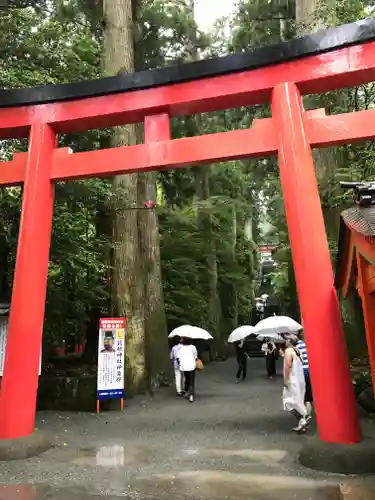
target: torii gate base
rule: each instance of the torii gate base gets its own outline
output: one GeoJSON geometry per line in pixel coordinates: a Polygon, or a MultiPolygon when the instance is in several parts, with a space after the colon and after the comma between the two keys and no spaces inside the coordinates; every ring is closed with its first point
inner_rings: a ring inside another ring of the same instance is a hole
{"type": "Polygon", "coordinates": [[[270,48],[266,48],[175,68],[167,68],[106,79],[95,82],[31,89],[0,91],[0,138],[29,137],[29,153],[15,155],[13,161],[1,164],[0,184],[4,186],[25,184],[3,380],[0,395],[0,439],[19,438],[33,434],[38,380],[38,367],[44,316],[44,309],[53,206],[54,185],[56,181],[202,164],[235,159],[278,154],[281,178],[300,305],[305,329],[320,440],[329,443],[353,444],[361,441],[361,436],[342,325],[314,170],[311,148],[336,145],[375,137],[375,110],[326,117],[324,110],[303,111],[301,95],[362,84],[375,80],[375,19],[370,19],[270,48]],[[251,129],[170,140],[170,117],[267,102],[271,98],[272,118],[256,121],[251,129]],[[57,133],[77,132],[100,127],[110,127],[138,121],[145,122],[145,144],[68,155],[67,150],[56,149],[57,133]]]}

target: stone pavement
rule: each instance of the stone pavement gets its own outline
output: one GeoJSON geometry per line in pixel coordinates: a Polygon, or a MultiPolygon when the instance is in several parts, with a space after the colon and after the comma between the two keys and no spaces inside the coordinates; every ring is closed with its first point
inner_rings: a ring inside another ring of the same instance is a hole
{"type": "Polygon", "coordinates": [[[277,500],[367,500],[375,498],[375,478],[351,478],[314,472],[299,466],[296,461],[297,452],[305,436],[294,435],[291,429],[296,422],[281,409],[282,377],[269,381],[265,376],[264,359],[253,359],[249,365],[248,381],[235,385],[235,360],[213,364],[197,375],[197,397],[194,405],[175,396],[172,388],[158,391],[153,399],[141,397],[128,402],[124,412],[108,412],[100,414],[46,413],[38,415],[38,427],[51,429],[57,434],[58,446],[38,457],[23,461],[0,463],[0,500],[92,500],[103,495],[128,499],[193,500],[277,500]]]}

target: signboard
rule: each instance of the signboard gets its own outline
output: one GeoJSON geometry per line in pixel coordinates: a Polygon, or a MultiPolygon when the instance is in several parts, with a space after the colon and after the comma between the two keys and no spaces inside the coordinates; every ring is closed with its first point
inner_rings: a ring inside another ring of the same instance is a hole
{"type": "MultiPolygon", "coordinates": [[[[4,376],[3,375],[5,357],[6,347],[8,328],[8,317],[6,316],[0,316],[0,377],[4,376]]],[[[39,368],[39,376],[41,373],[41,364],[42,354],[40,355],[39,368]]]]}
{"type": "Polygon", "coordinates": [[[97,400],[124,398],[124,376],[125,354],[125,318],[101,318],[99,324],[98,360],[97,383],[97,400]]]}

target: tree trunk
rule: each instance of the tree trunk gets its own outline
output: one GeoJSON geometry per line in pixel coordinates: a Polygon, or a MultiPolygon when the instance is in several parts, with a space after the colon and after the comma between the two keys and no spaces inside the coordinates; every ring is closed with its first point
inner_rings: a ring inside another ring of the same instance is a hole
{"type": "MultiPolygon", "coordinates": [[[[198,228],[204,236],[205,241],[207,245],[206,261],[207,265],[208,291],[208,316],[209,328],[211,333],[218,342],[220,338],[220,300],[218,290],[218,270],[216,250],[214,236],[212,228],[212,221],[210,211],[211,210],[201,206],[197,211],[197,220],[198,228]]],[[[199,201],[204,201],[210,199],[210,188],[209,184],[210,176],[210,166],[203,166],[195,169],[196,189],[196,196],[199,201]]]]}
{"type": "MultiPolygon", "coordinates": [[[[221,280],[220,293],[220,303],[221,319],[220,323],[221,339],[226,342],[228,336],[238,325],[238,300],[236,284],[230,279],[225,278],[221,280]]],[[[233,265],[236,261],[237,231],[237,212],[234,204],[232,204],[231,237],[231,250],[230,257],[233,265]]]]}
{"type": "Polygon", "coordinates": [[[323,22],[316,14],[317,8],[320,4],[320,0],[296,0],[296,19],[297,35],[302,36],[310,34],[325,28],[326,26],[323,22]]]}
{"type": "MultiPolygon", "coordinates": [[[[163,384],[165,378],[170,378],[172,366],[169,359],[169,354],[167,330],[162,281],[160,250],[159,225],[156,210],[140,210],[139,219],[139,232],[141,252],[143,256],[144,286],[145,325],[147,338],[146,347],[147,364],[150,388],[157,387],[163,384]]],[[[156,201],[157,196],[156,183],[156,172],[138,174],[138,198],[140,202],[147,201],[156,201]]]]}
{"type": "MultiPolygon", "coordinates": [[[[198,208],[197,213],[197,217],[198,227],[201,229],[208,244],[208,249],[206,261],[207,265],[208,291],[208,319],[210,332],[218,342],[220,338],[220,302],[218,286],[218,270],[217,257],[212,224],[211,214],[205,209],[198,208]]],[[[202,166],[195,169],[196,194],[198,200],[202,201],[210,199],[210,188],[211,166],[202,166]]],[[[191,45],[190,58],[193,62],[199,59],[197,35],[195,25],[195,0],[187,0],[187,4],[188,12],[192,20],[193,29],[190,36],[191,45]]],[[[197,127],[199,128],[200,118],[198,115],[196,118],[197,127]]]]}
{"type": "MultiPolygon", "coordinates": [[[[167,323],[165,311],[160,250],[159,223],[157,210],[140,210],[138,215],[139,227],[138,231],[141,251],[143,257],[144,287],[144,305],[146,340],[146,356],[148,376],[148,385],[150,389],[162,386],[167,380],[171,380],[173,375],[169,354],[167,323]]],[[[145,172],[138,175],[138,200],[141,205],[145,202],[151,201],[156,203],[157,197],[157,172],[145,172]]],[[[145,68],[141,50],[135,56],[135,70],[139,71],[145,68]]],[[[142,0],[133,0],[133,19],[138,19],[142,0]]],[[[139,144],[144,142],[143,126],[137,126],[136,131],[139,144]]],[[[135,37],[140,34],[134,29],[135,37]]]]}
{"type": "MultiPolygon", "coordinates": [[[[323,211],[327,234],[330,239],[337,239],[338,235],[338,213],[329,208],[328,203],[332,188],[332,182],[337,166],[340,162],[340,154],[337,149],[331,148],[313,150],[313,152],[316,174],[320,192],[323,207],[323,211]]],[[[301,36],[310,34],[328,27],[328,20],[323,20],[318,17],[317,10],[321,5],[320,0],[296,0],[296,16],[297,34],[301,36]]],[[[325,103],[320,96],[309,96],[304,99],[306,108],[316,108],[325,107],[325,103]]],[[[325,3],[330,9],[334,9],[335,5],[335,0],[326,0],[325,3]]],[[[336,94],[338,101],[340,98],[340,94],[336,94]]]]}
{"type": "MultiPolygon", "coordinates": [[[[114,177],[113,184],[114,229],[113,234],[114,247],[113,252],[113,288],[112,298],[114,312],[120,316],[127,315],[126,360],[126,379],[131,391],[139,391],[145,388],[147,377],[145,339],[144,297],[143,274],[138,231],[138,211],[131,208],[133,203],[138,204],[138,174],[132,174],[114,177]]],[[[134,60],[132,6],[131,0],[103,0],[103,11],[104,29],[102,62],[104,75],[115,75],[121,72],[134,72],[134,60]]],[[[112,147],[125,146],[136,144],[136,133],[134,124],[115,128],[112,140],[112,147]]]]}
{"type": "MultiPolygon", "coordinates": [[[[232,282],[232,300],[231,309],[232,329],[234,330],[238,325],[238,302],[237,289],[236,285],[232,282]]],[[[237,236],[237,213],[236,208],[234,203],[232,206],[232,258],[233,262],[236,262],[237,236]]]]}

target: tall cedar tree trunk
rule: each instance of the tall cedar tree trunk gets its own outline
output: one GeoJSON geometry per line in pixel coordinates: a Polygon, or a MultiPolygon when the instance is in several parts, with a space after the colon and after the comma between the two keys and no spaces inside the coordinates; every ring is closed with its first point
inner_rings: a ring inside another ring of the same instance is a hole
{"type": "MultiPolygon", "coordinates": [[[[221,316],[221,323],[220,327],[222,340],[226,339],[229,333],[238,327],[238,305],[237,288],[232,279],[225,276],[221,281],[220,286],[221,316]]],[[[231,221],[231,238],[230,259],[234,264],[236,261],[237,231],[237,214],[235,205],[232,203],[231,210],[232,214],[231,221]]]]}
{"type": "MultiPolygon", "coordinates": [[[[332,182],[337,166],[340,162],[340,153],[336,150],[332,148],[314,150],[313,155],[315,164],[315,168],[323,207],[323,211],[327,234],[329,239],[336,240],[338,237],[339,223],[339,210],[329,207],[329,199],[332,187],[332,182]]],[[[317,15],[317,9],[321,4],[321,0],[296,0],[296,18],[297,32],[298,36],[307,35],[329,27],[317,15]]],[[[323,99],[319,96],[309,96],[304,99],[306,108],[313,108],[326,107],[323,99]]],[[[335,0],[325,0],[325,4],[329,7],[335,7],[335,0]]],[[[339,101],[341,98],[338,92],[335,97],[339,101]]]]}
{"type": "MultiPolygon", "coordinates": [[[[143,273],[138,231],[138,211],[130,209],[133,203],[138,204],[138,175],[134,174],[115,176],[113,183],[113,197],[114,217],[113,240],[114,244],[113,255],[113,269],[112,291],[113,309],[116,315],[127,315],[126,362],[126,381],[130,386],[130,390],[137,392],[145,388],[147,379],[145,319],[144,302],[144,290],[143,273]]],[[[102,62],[104,75],[115,75],[121,72],[134,72],[133,24],[131,0],[103,0],[103,17],[104,25],[102,62]]],[[[136,145],[136,132],[134,124],[115,128],[111,143],[112,147],[136,145]]]]}
{"type": "MultiPolygon", "coordinates": [[[[220,301],[218,287],[218,267],[216,250],[214,236],[212,226],[212,220],[211,215],[206,208],[199,208],[197,211],[197,219],[198,227],[204,236],[207,243],[208,250],[206,259],[208,284],[208,319],[210,332],[216,340],[216,348],[220,347],[220,301]]],[[[195,173],[196,195],[198,200],[202,201],[210,199],[210,189],[211,165],[203,166],[195,168],[195,173]]],[[[187,0],[187,5],[193,28],[190,39],[192,43],[190,55],[190,59],[194,61],[199,59],[197,34],[195,28],[195,0],[187,0]]],[[[196,119],[199,125],[199,115],[196,119]]]]}
{"type": "MultiPolygon", "coordinates": [[[[147,337],[146,348],[147,364],[149,376],[149,388],[157,387],[163,384],[164,380],[171,377],[172,366],[170,362],[164,301],[162,280],[160,250],[159,225],[157,214],[155,210],[141,210],[139,214],[139,233],[140,245],[143,257],[144,283],[144,303],[145,325],[147,337]]],[[[138,179],[138,200],[156,201],[157,196],[156,181],[156,172],[140,173],[138,179]]]]}
{"type": "MultiPolygon", "coordinates": [[[[218,269],[216,249],[212,225],[212,220],[209,208],[202,207],[197,209],[197,220],[198,228],[204,236],[205,242],[207,246],[207,253],[206,257],[208,284],[208,314],[209,328],[211,333],[216,340],[216,346],[218,350],[220,346],[220,300],[218,290],[218,269]]],[[[203,166],[195,169],[196,196],[198,200],[202,201],[210,199],[210,172],[211,166],[203,166]]]]}
{"type": "MultiPolygon", "coordinates": [[[[140,210],[138,214],[140,250],[143,256],[144,286],[144,305],[146,340],[146,354],[149,389],[163,385],[167,378],[171,379],[173,375],[169,354],[167,323],[165,311],[160,248],[159,222],[156,210],[140,210]]],[[[138,175],[138,198],[140,205],[145,201],[157,202],[157,172],[145,172],[138,175]]],[[[143,53],[138,53],[135,46],[135,71],[144,69],[143,53]]],[[[132,0],[133,12],[133,22],[139,18],[138,12],[141,7],[143,0],[132,0]]],[[[144,142],[143,125],[139,124],[136,128],[138,143],[144,142]]]]}
{"type": "MultiPolygon", "coordinates": [[[[231,283],[232,287],[231,306],[231,315],[230,317],[232,321],[231,330],[234,330],[238,325],[238,303],[237,288],[233,280],[231,283]]],[[[232,250],[232,259],[234,263],[236,260],[237,238],[237,213],[235,204],[232,204],[232,250]]]]}
{"type": "MultiPolygon", "coordinates": [[[[152,172],[115,177],[114,188],[116,213],[115,218],[112,293],[113,309],[120,314],[127,314],[128,319],[127,340],[127,378],[135,391],[142,390],[146,385],[150,388],[160,385],[171,369],[170,366],[161,272],[158,217],[155,211],[142,209],[144,201],[156,201],[156,174],[152,172]],[[128,210],[134,202],[140,210],[128,210]]],[[[103,9],[105,25],[103,60],[103,68],[107,76],[136,70],[134,60],[133,20],[136,16],[137,1],[125,0],[103,0],[103,9]]],[[[113,146],[128,145],[143,142],[143,125],[119,127],[113,138],[113,146]]]]}

